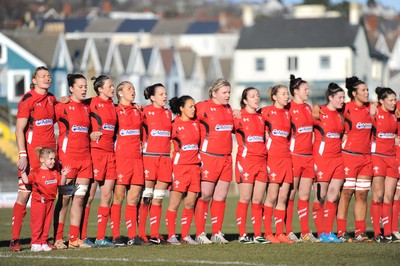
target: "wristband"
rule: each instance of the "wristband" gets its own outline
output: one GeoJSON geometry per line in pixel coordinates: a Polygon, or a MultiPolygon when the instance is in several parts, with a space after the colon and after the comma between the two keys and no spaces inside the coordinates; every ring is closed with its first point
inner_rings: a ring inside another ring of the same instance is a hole
{"type": "Polygon", "coordinates": [[[27,157],[27,156],[26,152],[25,154],[19,154],[19,157],[27,157]]]}
{"type": "Polygon", "coordinates": [[[26,153],[25,149],[24,151],[20,151],[19,154],[24,153],[26,153]]]}

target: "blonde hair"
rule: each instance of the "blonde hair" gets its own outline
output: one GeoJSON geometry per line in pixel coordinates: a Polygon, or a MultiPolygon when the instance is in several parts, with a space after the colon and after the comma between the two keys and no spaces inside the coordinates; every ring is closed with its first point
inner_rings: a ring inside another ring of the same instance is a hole
{"type": "Polygon", "coordinates": [[[35,153],[36,152],[39,159],[39,160],[43,158],[43,159],[47,158],[50,154],[54,154],[56,153],[54,149],[49,147],[38,147],[35,149],[35,153]]]}
{"type": "Polygon", "coordinates": [[[270,88],[269,91],[269,98],[271,99],[272,103],[275,103],[275,100],[273,98],[274,95],[277,95],[279,89],[282,88],[289,89],[286,86],[279,84],[280,85],[276,85],[270,88]]]}
{"type": "MultiPolygon", "coordinates": [[[[44,70],[50,73],[50,72],[47,67],[43,66],[38,66],[40,67],[37,67],[34,71],[32,75],[32,79],[35,79],[39,71],[44,70]]],[[[34,89],[35,87],[34,83],[32,82],[31,81],[30,88],[30,89],[34,89]]]]}
{"type": "Polygon", "coordinates": [[[117,95],[116,95],[119,102],[121,97],[118,92],[123,89],[126,84],[128,84],[132,85],[133,88],[133,84],[131,82],[127,81],[123,81],[119,83],[116,89],[117,95]]]}
{"type": "Polygon", "coordinates": [[[225,80],[227,79],[220,78],[214,81],[209,89],[209,96],[210,100],[212,98],[212,94],[213,92],[217,92],[221,87],[228,86],[230,87],[231,86],[229,82],[229,81],[225,80]]]}

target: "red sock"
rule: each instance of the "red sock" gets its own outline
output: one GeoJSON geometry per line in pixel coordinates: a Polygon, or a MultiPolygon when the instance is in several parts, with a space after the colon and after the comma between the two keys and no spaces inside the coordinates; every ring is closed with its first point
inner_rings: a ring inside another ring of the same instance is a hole
{"type": "Polygon", "coordinates": [[[399,224],[400,206],[400,200],[395,200],[393,201],[392,218],[392,232],[398,232],[399,230],[399,224]]]}
{"type": "Polygon", "coordinates": [[[169,210],[167,210],[166,213],[166,223],[168,231],[168,238],[173,237],[171,236],[175,235],[175,229],[176,225],[177,213],[169,210]]]}
{"type": "Polygon", "coordinates": [[[365,232],[366,227],[365,222],[365,220],[356,220],[355,223],[355,236],[357,236],[365,232]]]}
{"type": "Polygon", "coordinates": [[[247,215],[248,203],[244,203],[239,201],[237,205],[236,213],[237,223],[239,231],[239,236],[244,236],[242,235],[246,234],[246,225],[247,215]]]}
{"type": "Polygon", "coordinates": [[[370,206],[370,212],[371,220],[373,227],[374,231],[374,235],[375,237],[380,234],[381,234],[380,223],[381,218],[382,214],[382,203],[378,203],[374,201],[371,201],[370,206]]]}
{"type": "Polygon", "coordinates": [[[320,203],[314,202],[313,203],[313,215],[314,223],[315,223],[318,235],[322,234],[324,231],[324,205],[320,203]]]}
{"type": "Polygon", "coordinates": [[[181,235],[182,239],[189,235],[189,233],[193,217],[194,213],[194,210],[184,208],[182,214],[181,221],[182,227],[182,231],[181,235]]]}
{"type": "Polygon", "coordinates": [[[99,240],[104,239],[105,237],[106,230],[108,221],[108,217],[110,212],[110,207],[107,207],[99,206],[98,211],[98,216],[97,214],[98,222],[98,228],[97,235],[96,239],[99,240]]]}
{"type": "Polygon", "coordinates": [[[325,233],[329,233],[328,234],[333,231],[333,228],[334,220],[336,216],[337,207],[337,203],[333,202],[327,200],[325,204],[324,215],[325,233]]]}
{"type": "Polygon", "coordinates": [[[336,219],[337,223],[337,235],[340,236],[347,231],[347,227],[346,225],[347,221],[346,219],[342,219],[338,218],[336,219]]]}
{"type": "Polygon", "coordinates": [[[205,201],[201,199],[198,199],[195,209],[195,214],[194,212],[195,217],[196,231],[196,236],[200,235],[201,233],[205,232],[205,226],[208,213],[208,211],[209,201],[205,201]]]}
{"type": "Polygon", "coordinates": [[[274,212],[275,221],[276,235],[278,236],[282,234],[283,234],[284,222],[286,211],[287,210],[281,210],[275,209],[274,212]]]}
{"type": "Polygon", "coordinates": [[[137,234],[136,235],[137,216],[137,206],[135,205],[126,205],[125,214],[125,218],[128,234],[128,238],[130,239],[134,238],[137,234]]]}
{"type": "Polygon", "coordinates": [[[301,227],[301,234],[304,235],[309,233],[310,232],[309,225],[309,202],[305,200],[300,200],[299,198],[298,203],[298,207],[297,207],[300,225],[301,227]]]}
{"type": "Polygon", "coordinates": [[[120,204],[112,204],[111,209],[111,228],[113,236],[113,238],[120,236],[120,231],[121,213],[121,209],[122,205],[120,204]]]}
{"type": "Polygon", "coordinates": [[[254,232],[254,236],[261,236],[262,215],[263,210],[262,205],[263,204],[252,204],[251,207],[251,218],[253,226],[254,232]]]}
{"type": "Polygon", "coordinates": [[[160,205],[156,205],[152,204],[150,207],[150,212],[149,210],[150,216],[150,237],[157,237],[159,234],[159,228],[161,220],[162,210],[162,206],[160,205]]]}
{"type": "Polygon", "coordinates": [[[82,225],[81,232],[81,237],[82,239],[86,239],[88,237],[87,235],[88,223],[90,211],[90,206],[86,206],[84,210],[82,225]]]}
{"type": "Polygon", "coordinates": [[[55,240],[62,240],[63,238],[64,227],[64,223],[58,223],[57,228],[57,232],[55,238],[55,240]]]}
{"type": "Polygon", "coordinates": [[[70,229],[69,240],[71,242],[76,241],[79,235],[79,226],[76,226],[70,225],[70,229]]]}
{"type": "Polygon", "coordinates": [[[272,229],[272,223],[273,207],[263,205],[264,213],[264,217],[263,215],[264,224],[265,236],[267,236],[273,234],[272,229]]]}
{"type": "Polygon", "coordinates": [[[225,201],[219,201],[213,200],[210,209],[212,221],[212,233],[213,235],[218,233],[221,232],[222,228],[223,220],[224,219],[225,207],[226,204],[225,201]]]}
{"type": "Polygon", "coordinates": [[[15,202],[12,215],[12,234],[11,239],[19,239],[22,226],[23,220],[26,214],[26,205],[18,204],[20,203],[15,202]]]}
{"type": "Polygon", "coordinates": [[[293,232],[292,225],[293,216],[294,210],[294,200],[290,200],[289,198],[286,211],[285,226],[286,224],[286,234],[290,234],[288,233],[293,232]]]}
{"type": "Polygon", "coordinates": [[[147,204],[141,203],[139,210],[138,226],[139,236],[147,236],[146,230],[146,226],[147,218],[149,210],[149,204],[147,204]]]}
{"type": "Polygon", "coordinates": [[[386,236],[390,236],[392,233],[392,229],[391,231],[392,225],[391,227],[392,213],[391,215],[392,208],[392,204],[390,203],[383,203],[382,212],[382,222],[384,229],[384,235],[386,236]]]}

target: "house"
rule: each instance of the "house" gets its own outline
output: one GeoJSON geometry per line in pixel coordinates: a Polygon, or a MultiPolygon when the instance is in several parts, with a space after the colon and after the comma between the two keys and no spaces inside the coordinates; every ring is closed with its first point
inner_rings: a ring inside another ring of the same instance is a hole
{"type": "Polygon", "coordinates": [[[180,48],[179,51],[183,69],[184,73],[184,79],[182,87],[184,91],[189,91],[188,94],[197,102],[203,100],[208,99],[208,94],[205,88],[205,74],[202,62],[200,57],[192,50],[188,48],[180,48]]]}
{"type": "Polygon", "coordinates": [[[232,102],[233,106],[238,107],[241,93],[244,88],[251,86],[259,88],[264,106],[268,101],[267,92],[269,87],[276,84],[282,84],[288,86],[290,73],[301,77],[308,82],[311,89],[310,101],[324,104],[325,100],[324,92],[330,82],[335,82],[344,87],[345,78],[353,75],[357,76],[368,84],[375,83],[385,84],[385,75],[387,71],[385,58],[379,53],[371,54],[365,30],[362,24],[351,24],[345,17],[334,17],[330,18],[318,18],[288,19],[280,18],[257,21],[253,25],[243,27],[234,57],[233,75],[234,79],[232,102]],[[381,68],[372,76],[372,65],[374,61],[380,63],[381,68]]]}

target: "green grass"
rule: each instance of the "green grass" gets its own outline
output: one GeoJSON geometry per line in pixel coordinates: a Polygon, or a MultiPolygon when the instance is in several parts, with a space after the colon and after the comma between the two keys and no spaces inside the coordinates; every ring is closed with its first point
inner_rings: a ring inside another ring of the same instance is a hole
{"type": "MultiPolygon", "coordinates": [[[[38,265],[104,265],[140,264],[145,265],[319,265],[323,264],[332,265],[345,265],[349,264],[366,265],[399,265],[400,244],[379,244],[375,243],[367,244],[344,243],[338,244],[301,244],[287,245],[283,244],[275,245],[244,245],[234,241],[226,245],[205,245],[191,246],[187,245],[175,246],[126,247],[118,248],[100,248],[89,250],[70,250],[35,253],[29,251],[30,232],[29,227],[29,209],[23,225],[21,236],[23,243],[23,251],[18,253],[11,253],[8,249],[11,225],[10,223],[11,209],[0,209],[0,265],[21,265],[26,263],[33,266],[38,265]]],[[[237,201],[237,197],[228,198],[223,231],[229,240],[235,240],[237,236],[237,229],[235,215],[235,208],[237,201]]],[[[89,236],[94,237],[97,229],[96,222],[97,205],[98,201],[93,204],[89,227],[89,236]]],[[[166,234],[165,220],[163,216],[160,232],[166,234]]],[[[294,232],[299,232],[298,220],[294,217],[294,232]]],[[[125,224],[122,217],[121,228],[122,235],[126,235],[125,224]]],[[[349,215],[348,228],[353,229],[353,222],[352,215],[349,215]]],[[[210,221],[207,221],[207,231],[211,232],[210,221]]],[[[248,219],[248,231],[252,232],[251,223],[248,219]]],[[[69,229],[67,221],[65,235],[67,236],[69,229]]],[[[311,230],[315,229],[310,216],[311,230]]],[[[368,230],[373,229],[368,221],[368,230]]],[[[194,224],[190,233],[194,235],[194,224]]],[[[106,235],[111,236],[109,227],[106,235]]],[[[180,232],[179,224],[176,232],[180,232]]]]}

